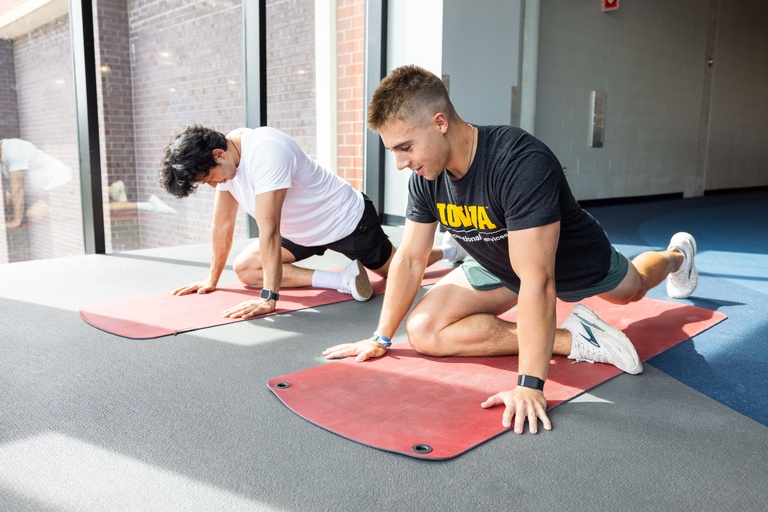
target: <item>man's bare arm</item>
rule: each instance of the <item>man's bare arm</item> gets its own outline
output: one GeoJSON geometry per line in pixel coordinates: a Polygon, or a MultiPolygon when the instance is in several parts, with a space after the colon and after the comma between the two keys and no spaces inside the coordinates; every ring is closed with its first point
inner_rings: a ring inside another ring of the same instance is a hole
{"type": "MultiPolygon", "coordinates": [[[[434,235],[437,223],[422,224],[407,220],[402,241],[393,258],[388,275],[384,299],[376,331],[388,338],[392,337],[404,319],[417,294],[422,282],[430,252],[434,244],[434,235]]],[[[382,355],[387,351],[376,343],[367,338],[354,343],[340,344],[325,350],[322,354],[328,359],[356,356],[359,362],[382,355]]]]}

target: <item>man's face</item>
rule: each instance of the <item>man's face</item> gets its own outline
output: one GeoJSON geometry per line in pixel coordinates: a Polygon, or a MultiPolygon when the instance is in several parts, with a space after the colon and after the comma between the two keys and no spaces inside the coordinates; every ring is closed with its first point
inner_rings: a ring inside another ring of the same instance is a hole
{"type": "Polygon", "coordinates": [[[218,184],[225,183],[230,180],[233,179],[237,171],[234,161],[222,150],[214,150],[214,158],[217,163],[218,164],[210,169],[207,176],[201,177],[198,181],[199,184],[207,184],[210,186],[215,188],[218,184]]]}
{"type": "Polygon", "coordinates": [[[387,124],[379,132],[384,146],[394,153],[398,170],[408,168],[417,174],[429,180],[435,180],[444,170],[449,154],[449,150],[442,123],[433,121],[423,124],[415,124],[397,120],[387,124]]]}

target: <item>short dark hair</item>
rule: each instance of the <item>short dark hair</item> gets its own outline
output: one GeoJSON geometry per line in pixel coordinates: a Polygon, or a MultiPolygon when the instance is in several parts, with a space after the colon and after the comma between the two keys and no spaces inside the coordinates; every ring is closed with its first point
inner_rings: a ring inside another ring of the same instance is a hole
{"type": "Polygon", "coordinates": [[[420,123],[427,122],[436,112],[442,112],[451,119],[456,115],[455,110],[451,102],[446,88],[442,80],[432,73],[416,65],[405,65],[395,69],[382,80],[375,90],[367,112],[367,125],[370,130],[377,133],[387,124],[392,121],[406,121],[420,123]]]}
{"type": "Polygon", "coordinates": [[[178,198],[183,198],[188,196],[197,188],[199,181],[207,177],[211,169],[217,165],[213,155],[214,149],[228,149],[225,134],[197,124],[193,124],[175,133],[166,147],[159,171],[160,182],[167,192],[178,198]]]}

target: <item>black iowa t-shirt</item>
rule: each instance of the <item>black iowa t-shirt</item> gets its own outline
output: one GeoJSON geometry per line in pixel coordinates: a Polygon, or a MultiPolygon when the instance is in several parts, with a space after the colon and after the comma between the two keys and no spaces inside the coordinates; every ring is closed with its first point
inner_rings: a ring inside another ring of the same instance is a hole
{"type": "Polygon", "coordinates": [[[441,222],[475,260],[506,283],[519,287],[520,281],[510,264],[507,232],[546,225],[560,220],[561,227],[555,267],[557,291],[575,291],[597,283],[607,275],[611,258],[610,244],[602,228],[592,216],[580,207],[571,192],[559,161],[543,143],[520,128],[509,126],[479,126],[476,156],[468,172],[459,180],[452,179],[445,171],[433,182],[415,174],[410,177],[407,219],[421,223],[441,222]]]}

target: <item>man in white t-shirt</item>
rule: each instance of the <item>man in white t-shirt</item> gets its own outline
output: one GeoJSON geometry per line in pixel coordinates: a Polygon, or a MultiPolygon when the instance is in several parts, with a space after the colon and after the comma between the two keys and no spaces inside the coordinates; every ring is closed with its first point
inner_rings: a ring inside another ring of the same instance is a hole
{"type": "Polygon", "coordinates": [[[11,203],[10,214],[6,219],[6,228],[15,228],[20,226],[24,218],[25,212],[30,216],[34,210],[38,211],[47,209],[46,200],[47,192],[68,182],[72,179],[72,170],[64,163],[42,151],[26,140],[10,138],[0,140],[0,171],[4,180],[8,182],[5,200],[11,203]]]}
{"type": "MultiPolygon", "coordinates": [[[[187,197],[200,183],[216,187],[212,228],[213,251],[210,270],[206,279],[174,290],[173,294],[206,293],[215,290],[230,251],[238,208],[242,208],[255,219],[259,229],[259,236],[237,256],[233,267],[240,281],[250,287],[262,288],[260,299],[246,301],[223,312],[224,317],[249,318],[274,311],[280,288],[307,287],[334,289],[351,294],[359,302],[371,298],[372,290],[365,267],[385,278],[395,249],[382,228],[372,202],[343,179],[324,168],[306,154],[289,135],[268,127],[236,129],[228,134],[193,124],[176,134],[166,148],[160,170],[160,181],[169,193],[179,198],[187,197]],[[328,249],[342,253],[353,261],[339,272],[303,268],[292,264],[314,255],[322,255],[328,249]]],[[[453,261],[461,261],[465,254],[450,237],[430,252],[430,264],[444,258],[453,261]]]]}

